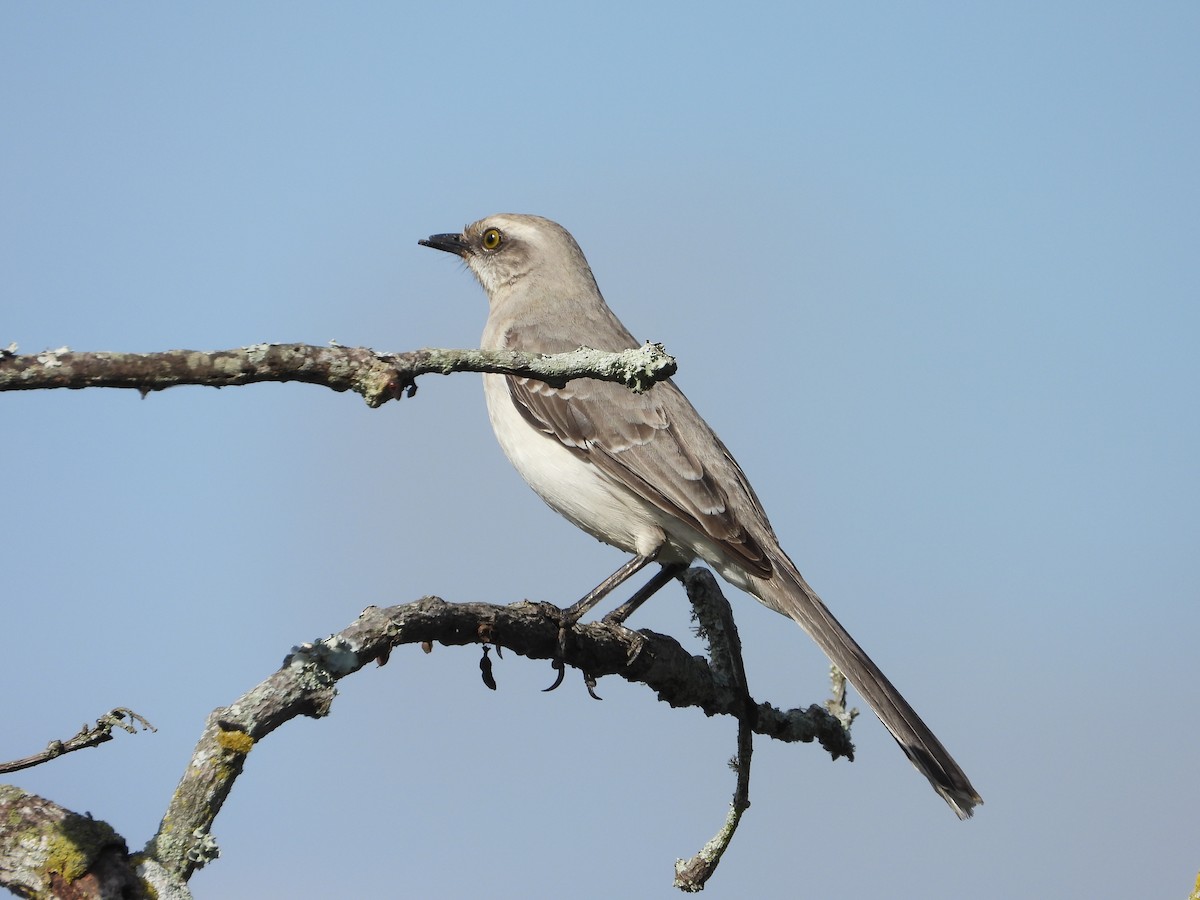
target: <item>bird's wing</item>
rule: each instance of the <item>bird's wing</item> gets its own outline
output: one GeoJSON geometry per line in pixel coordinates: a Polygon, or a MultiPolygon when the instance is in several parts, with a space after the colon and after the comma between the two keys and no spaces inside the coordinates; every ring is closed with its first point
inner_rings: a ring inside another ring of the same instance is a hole
{"type": "MultiPolygon", "coordinates": [[[[759,502],[738,464],[677,387],[671,381],[661,382],[644,394],[636,394],[621,385],[590,379],[575,379],[562,388],[553,388],[539,381],[508,375],[507,380],[512,401],[531,426],[557,440],[611,478],[722,545],[750,573],[769,578],[773,567],[763,547],[737,517],[738,506],[751,511],[771,531],[759,502]]],[[[505,343],[514,349],[524,349],[514,328],[505,335],[505,343]]]]}

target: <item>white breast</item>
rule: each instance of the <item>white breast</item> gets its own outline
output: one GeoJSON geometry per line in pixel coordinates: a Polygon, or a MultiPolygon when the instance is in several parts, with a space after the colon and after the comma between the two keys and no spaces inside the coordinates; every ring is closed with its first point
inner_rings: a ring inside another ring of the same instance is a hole
{"type": "Polygon", "coordinates": [[[512,401],[504,375],[483,375],[485,396],[493,429],[506,456],[525,480],[549,506],[598,539],[631,553],[652,556],[662,548],[666,537],[658,522],[661,513],[620,485],[616,484],[553,437],[538,431],[525,420],[512,401]]]}

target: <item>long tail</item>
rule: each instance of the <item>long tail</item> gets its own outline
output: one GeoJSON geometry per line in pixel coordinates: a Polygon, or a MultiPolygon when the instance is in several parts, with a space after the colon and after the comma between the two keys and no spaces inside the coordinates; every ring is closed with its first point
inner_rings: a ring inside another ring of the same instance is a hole
{"type": "Polygon", "coordinates": [[[984,803],[967,777],[933,733],[865,652],[836,619],[786,557],[774,560],[776,574],[769,580],[754,579],[760,599],[767,605],[791,617],[810,635],[867,702],[913,763],[961,819],[971,817],[974,806],[984,803]]]}

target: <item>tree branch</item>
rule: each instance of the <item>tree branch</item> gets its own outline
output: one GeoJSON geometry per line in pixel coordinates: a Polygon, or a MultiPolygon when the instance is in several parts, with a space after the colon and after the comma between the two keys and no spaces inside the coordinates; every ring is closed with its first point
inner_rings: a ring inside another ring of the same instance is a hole
{"type": "Polygon", "coordinates": [[[93,747],[112,740],[112,732],[114,728],[119,728],[131,734],[137,734],[139,724],[143,730],[155,731],[156,729],[142,716],[126,708],[116,708],[97,719],[95,726],[84,724],[76,735],[66,741],[52,740],[44,751],[21,759],[0,763],[0,774],[6,774],[35,766],[73,751],[93,747]]]}
{"type": "MultiPolygon", "coordinates": [[[[384,664],[393,648],[404,644],[495,645],[531,659],[551,659],[558,653],[561,612],[552,606],[526,601],[507,606],[478,603],[451,604],[433,596],[390,608],[369,607],[354,623],[336,635],[293,648],[280,669],[231,704],[212,713],[155,835],[136,859],[138,874],[162,896],[187,897],[186,883],[193,872],[218,854],[210,829],[256,743],[296,716],[322,717],[330,711],[337,681],[373,662],[384,664]]],[[[646,685],[672,707],[696,706],[708,715],[735,715],[746,731],[739,739],[739,755],[748,766],[748,730],[783,741],[818,741],[832,756],[853,758],[853,747],[839,720],[817,705],[784,711],[764,703],[755,705],[746,691],[735,645],[713,643],[715,664],[692,654],[672,638],[647,630],[636,632],[621,626],[594,623],[575,626],[563,661],[595,678],[611,674],[646,685]]],[[[0,884],[14,888],[12,857],[0,850],[0,884]]],[[[739,772],[737,805],[744,810],[748,771],[739,772]]],[[[12,834],[6,826],[0,836],[12,834]]]]}
{"type": "Polygon", "coordinates": [[[141,898],[145,896],[124,840],[106,823],[75,813],[49,801],[8,785],[0,786],[0,885],[23,897],[69,897],[73,900],[92,898],[141,898]]]}
{"type": "MultiPolygon", "coordinates": [[[[493,643],[531,659],[550,659],[557,653],[559,620],[553,607],[526,601],[508,606],[448,603],[432,596],[413,603],[389,608],[368,607],[356,622],[335,636],[294,648],[281,669],[229,706],[213,712],[157,833],[144,851],[182,881],[216,854],[208,832],[253,746],[286,721],[300,715],[318,717],[326,716],[335,695],[334,683],[374,661],[385,663],[393,647],[403,644],[437,642],[449,646],[493,643]]],[[[715,675],[708,662],[687,652],[675,639],[649,631],[635,632],[622,627],[597,623],[575,626],[565,662],[595,677],[611,674],[648,685],[670,706],[697,706],[709,715],[743,713],[746,698],[735,686],[715,675]]],[[[819,741],[832,756],[853,756],[853,745],[838,721],[818,706],[784,712],[763,703],[755,707],[754,731],[785,741],[819,741]]]]}
{"type": "Polygon", "coordinates": [[[714,872],[723,854],[731,842],[743,814],[750,807],[749,782],[756,711],[750,692],[744,666],[740,640],[729,602],[724,596],[710,571],[694,567],[685,573],[683,580],[703,637],[707,639],[715,677],[721,678],[737,691],[741,700],[741,709],[738,715],[737,753],[730,764],[737,774],[734,796],[724,824],[715,835],[691,860],[676,860],[674,886],[685,892],[700,892],[714,872]]]}
{"type": "Polygon", "coordinates": [[[381,353],[367,348],[323,347],[300,344],[262,344],[222,351],[175,350],[155,353],[74,352],[65,347],[36,354],[18,355],[14,346],[0,350],[0,391],[101,387],[135,389],[147,393],[181,385],[232,386],[252,383],[298,381],[361,394],[371,408],[416,392],[415,378],[424,374],[449,374],[462,371],[520,375],[561,387],[573,378],[588,377],[623,384],[638,393],[676,373],[676,363],[661,344],[646,343],[641,348],[612,353],[581,348],[568,353],[544,355],[508,351],[428,349],[399,353],[381,353]]]}

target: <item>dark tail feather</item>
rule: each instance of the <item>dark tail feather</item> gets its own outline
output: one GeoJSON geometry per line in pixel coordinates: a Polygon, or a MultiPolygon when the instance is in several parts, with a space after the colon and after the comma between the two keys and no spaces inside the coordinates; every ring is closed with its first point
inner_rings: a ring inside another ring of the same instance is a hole
{"type": "Polygon", "coordinates": [[[936,737],[898,691],[832,614],[789,561],[775,560],[775,576],[768,581],[756,580],[763,602],[794,619],[815,641],[858,691],[899,744],[910,760],[961,819],[971,817],[974,806],[984,803],[967,777],[936,737]]]}

